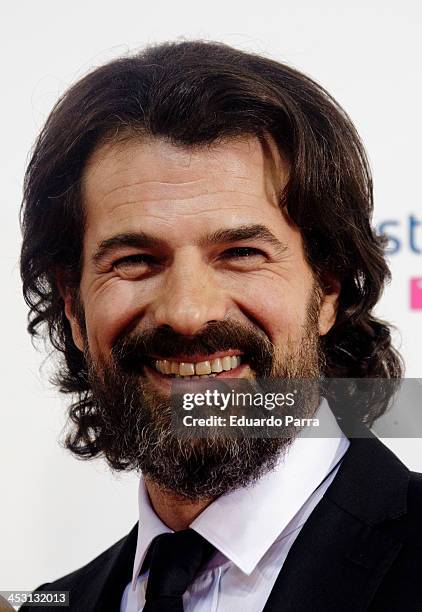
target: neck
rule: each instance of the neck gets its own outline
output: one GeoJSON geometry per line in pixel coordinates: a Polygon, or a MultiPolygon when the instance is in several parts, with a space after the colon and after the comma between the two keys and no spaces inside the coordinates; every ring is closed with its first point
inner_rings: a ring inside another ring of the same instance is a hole
{"type": "Polygon", "coordinates": [[[213,500],[213,498],[197,501],[193,501],[169,491],[162,489],[156,484],[145,478],[145,484],[152,507],[162,522],[174,531],[179,531],[188,528],[191,523],[213,500]]]}

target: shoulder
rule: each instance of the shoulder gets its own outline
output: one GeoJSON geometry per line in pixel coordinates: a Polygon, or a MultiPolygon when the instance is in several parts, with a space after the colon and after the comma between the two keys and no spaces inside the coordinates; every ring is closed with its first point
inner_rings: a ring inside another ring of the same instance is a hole
{"type": "Polygon", "coordinates": [[[409,471],[409,477],[407,493],[407,511],[404,517],[400,517],[404,536],[396,557],[387,572],[372,603],[371,612],[384,612],[388,610],[412,612],[419,612],[422,608],[422,592],[420,578],[420,560],[422,556],[422,474],[409,471]]]}
{"type": "Polygon", "coordinates": [[[410,471],[410,475],[409,494],[412,500],[412,501],[422,503],[422,473],[410,471]]]}
{"type": "MultiPolygon", "coordinates": [[[[56,580],[44,583],[36,589],[37,592],[54,591],[68,591],[70,599],[70,612],[78,612],[88,610],[100,610],[105,609],[102,602],[106,599],[115,601],[116,606],[125,586],[129,581],[131,576],[136,546],[138,526],[136,524],[129,534],[121,539],[84,566],[56,580]]],[[[20,609],[26,611],[26,606],[20,609]]],[[[28,611],[35,609],[31,607],[28,611]]]]}
{"type": "Polygon", "coordinates": [[[410,475],[408,491],[408,506],[409,528],[409,535],[412,537],[416,537],[417,544],[422,547],[422,473],[410,472],[410,475]]]}

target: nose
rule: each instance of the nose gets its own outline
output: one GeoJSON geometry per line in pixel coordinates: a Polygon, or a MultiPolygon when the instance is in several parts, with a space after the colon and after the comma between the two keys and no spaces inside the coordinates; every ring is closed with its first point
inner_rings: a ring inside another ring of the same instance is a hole
{"type": "Polygon", "coordinates": [[[227,299],[224,291],[217,279],[215,273],[203,259],[202,255],[193,247],[180,252],[175,256],[171,265],[166,272],[162,288],[154,303],[153,310],[153,317],[157,326],[168,325],[177,333],[189,336],[197,334],[207,323],[224,319],[227,313],[227,299]]]}

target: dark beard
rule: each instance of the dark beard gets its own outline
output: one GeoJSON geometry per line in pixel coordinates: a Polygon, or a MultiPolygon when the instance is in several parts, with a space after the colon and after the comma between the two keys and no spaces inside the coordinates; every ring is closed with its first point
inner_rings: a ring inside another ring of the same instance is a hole
{"type": "MultiPolygon", "coordinates": [[[[282,355],[276,355],[274,346],[264,334],[256,328],[229,321],[211,323],[194,338],[186,338],[175,333],[169,328],[159,328],[135,335],[126,335],[118,340],[112,349],[112,357],[109,363],[95,363],[86,348],[85,353],[89,379],[96,408],[96,434],[103,454],[113,469],[142,471],[143,475],[162,489],[187,499],[196,501],[210,499],[254,482],[275,466],[281,454],[287,450],[295,436],[279,438],[217,437],[197,438],[193,440],[178,439],[172,431],[170,400],[160,394],[142,375],[142,366],[146,355],[156,354],[163,358],[198,353],[206,354],[231,348],[240,349],[257,377],[292,379],[318,379],[321,371],[321,358],[318,329],[319,295],[314,291],[308,309],[307,320],[299,343],[288,342],[282,355]]],[[[312,417],[319,402],[308,400],[302,407],[300,416],[312,417]]]]}

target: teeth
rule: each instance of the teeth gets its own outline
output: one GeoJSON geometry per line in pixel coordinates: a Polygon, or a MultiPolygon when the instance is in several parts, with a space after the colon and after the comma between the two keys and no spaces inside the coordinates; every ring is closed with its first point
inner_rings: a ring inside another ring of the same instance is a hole
{"type": "Polygon", "coordinates": [[[181,362],[179,366],[179,374],[182,376],[191,376],[195,375],[195,365],[192,363],[187,363],[181,362]]]}
{"type": "Polygon", "coordinates": [[[195,368],[197,376],[198,375],[207,375],[211,374],[211,366],[209,361],[203,361],[205,362],[200,362],[195,364],[195,368]]]}
{"type": "Polygon", "coordinates": [[[223,358],[221,362],[222,364],[222,369],[225,371],[227,371],[231,369],[231,356],[227,356],[223,358]]]}
{"type": "Polygon", "coordinates": [[[223,371],[221,360],[220,358],[217,358],[211,361],[211,368],[212,372],[217,373],[219,373],[223,371]]]}
{"type": "Polygon", "coordinates": [[[160,373],[169,375],[172,374],[178,377],[189,376],[208,376],[237,368],[241,362],[241,358],[238,356],[225,356],[225,357],[213,359],[213,360],[194,363],[169,361],[167,360],[156,360],[154,363],[156,370],[160,373]]]}

